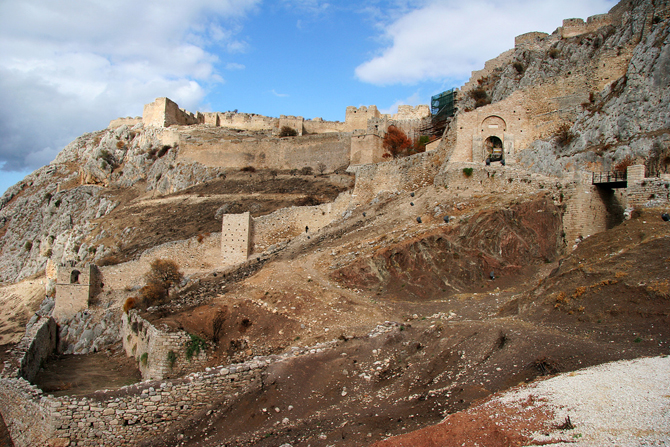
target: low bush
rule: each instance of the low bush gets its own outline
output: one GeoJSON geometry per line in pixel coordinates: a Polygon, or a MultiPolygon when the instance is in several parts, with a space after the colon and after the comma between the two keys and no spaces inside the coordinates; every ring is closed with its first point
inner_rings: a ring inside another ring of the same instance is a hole
{"type": "Polygon", "coordinates": [[[137,303],[137,299],[134,297],[130,297],[125,300],[123,307],[123,312],[127,314],[129,310],[134,309],[137,303]]]}
{"type": "Polygon", "coordinates": [[[463,173],[466,177],[470,177],[473,173],[473,168],[467,167],[465,168],[463,168],[463,173]]]}
{"type": "Polygon", "coordinates": [[[283,126],[280,130],[279,136],[282,137],[286,137],[297,136],[297,131],[294,129],[288,126],[283,126]]]}
{"type": "Polygon", "coordinates": [[[556,140],[559,145],[564,147],[569,145],[573,141],[576,136],[570,129],[571,127],[569,123],[565,123],[559,127],[555,135],[556,140]]]}
{"type": "Polygon", "coordinates": [[[256,168],[252,166],[246,166],[240,169],[241,172],[252,172],[250,173],[256,172],[256,168]]]}
{"type": "Polygon", "coordinates": [[[517,71],[518,74],[523,74],[525,70],[525,69],[524,65],[520,62],[517,61],[512,64],[513,68],[517,71]]]}
{"type": "Polygon", "coordinates": [[[614,171],[622,172],[626,172],[628,167],[633,165],[636,163],[635,162],[634,158],[629,155],[614,165],[614,171]]]}

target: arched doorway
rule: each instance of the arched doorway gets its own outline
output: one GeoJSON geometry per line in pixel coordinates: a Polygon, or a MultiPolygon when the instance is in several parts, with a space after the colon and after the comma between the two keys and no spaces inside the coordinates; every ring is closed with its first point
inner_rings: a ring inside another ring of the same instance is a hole
{"type": "Polygon", "coordinates": [[[73,284],[78,284],[79,282],[79,277],[80,273],[78,270],[74,270],[71,272],[70,279],[70,283],[73,284]]]}
{"type": "Polygon", "coordinates": [[[485,156],[488,161],[493,162],[499,161],[503,160],[504,151],[503,150],[503,142],[499,137],[495,136],[489,136],[485,141],[485,156]]]}

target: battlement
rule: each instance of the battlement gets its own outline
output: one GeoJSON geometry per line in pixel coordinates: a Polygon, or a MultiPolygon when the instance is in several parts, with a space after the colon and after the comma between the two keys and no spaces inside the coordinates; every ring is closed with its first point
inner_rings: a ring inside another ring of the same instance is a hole
{"type": "Polygon", "coordinates": [[[586,22],[580,18],[563,19],[563,25],[560,29],[560,34],[562,38],[567,38],[577,36],[579,35],[596,31],[600,28],[609,25],[613,23],[613,17],[609,13],[601,14],[588,17],[586,22]]]}
{"type": "Polygon", "coordinates": [[[534,45],[538,43],[545,38],[549,36],[549,34],[542,32],[528,32],[515,37],[515,48],[526,47],[534,45]]]}

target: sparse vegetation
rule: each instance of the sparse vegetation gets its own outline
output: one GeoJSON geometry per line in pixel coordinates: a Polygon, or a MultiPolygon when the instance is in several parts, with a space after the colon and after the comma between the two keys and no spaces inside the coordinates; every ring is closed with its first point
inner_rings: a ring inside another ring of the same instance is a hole
{"type": "Polygon", "coordinates": [[[297,136],[297,134],[298,134],[296,130],[288,126],[282,126],[279,133],[279,137],[290,137],[297,136]]]}
{"type": "Polygon", "coordinates": [[[207,345],[204,339],[194,334],[190,334],[191,340],[187,343],[186,350],[186,357],[190,362],[194,356],[198,356],[202,350],[206,349],[207,345]]]}
{"type": "Polygon", "coordinates": [[[382,145],[383,149],[386,151],[383,156],[385,158],[391,158],[396,159],[404,156],[411,155],[411,149],[413,145],[412,141],[407,136],[403,130],[394,126],[389,126],[386,134],[383,140],[382,145]]]}
{"type": "Polygon", "coordinates": [[[614,171],[621,172],[626,172],[628,167],[633,165],[635,164],[635,160],[632,156],[628,155],[623,159],[618,162],[614,165],[614,171]]]}
{"type": "Polygon", "coordinates": [[[123,312],[127,314],[129,310],[134,309],[137,303],[137,299],[134,297],[130,297],[125,300],[123,307],[123,312]]]}
{"type": "Polygon", "coordinates": [[[256,168],[252,166],[246,166],[240,169],[241,172],[248,172],[252,173],[256,172],[256,168]]]}
{"type": "Polygon", "coordinates": [[[313,168],[309,166],[305,166],[300,171],[302,175],[312,175],[313,173],[313,168]]]}
{"type": "Polygon", "coordinates": [[[174,366],[177,360],[177,355],[173,350],[169,350],[167,354],[167,361],[169,364],[170,368],[174,368],[174,366]]]}
{"type": "Polygon", "coordinates": [[[465,168],[463,168],[463,174],[467,177],[468,177],[472,176],[473,172],[473,168],[467,167],[465,168]]]}
{"type": "Polygon", "coordinates": [[[569,145],[573,141],[576,136],[571,130],[570,124],[564,123],[558,128],[556,134],[555,132],[555,137],[556,141],[560,146],[565,147],[569,145]]]}
{"type": "Polygon", "coordinates": [[[140,356],[140,360],[143,365],[146,366],[148,362],[148,353],[146,352],[140,356]]]}
{"type": "Polygon", "coordinates": [[[524,65],[520,62],[517,61],[512,64],[513,68],[517,71],[518,74],[523,74],[525,70],[525,69],[524,65]]]}
{"type": "Polygon", "coordinates": [[[25,251],[29,251],[31,250],[33,245],[32,241],[26,241],[23,247],[25,251]]]}
{"type": "Polygon", "coordinates": [[[489,104],[492,102],[487,92],[482,86],[476,88],[469,91],[469,96],[475,100],[475,109],[489,104]]]}
{"type": "Polygon", "coordinates": [[[556,48],[554,47],[550,49],[547,54],[551,59],[555,59],[560,56],[560,51],[556,48]]]}
{"type": "Polygon", "coordinates": [[[139,290],[144,304],[148,307],[164,303],[168,300],[170,289],[178,284],[183,279],[183,275],[180,271],[178,266],[174,261],[162,259],[156,259],[150,263],[150,271],[144,276],[148,284],[139,290]]]}

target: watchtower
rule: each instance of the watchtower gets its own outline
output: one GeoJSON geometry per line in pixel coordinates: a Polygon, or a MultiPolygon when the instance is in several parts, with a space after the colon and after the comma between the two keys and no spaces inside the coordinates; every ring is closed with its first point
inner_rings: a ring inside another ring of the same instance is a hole
{"type": "Polygon", "coordinates": [[[78,266],[72,263],[60,264],[58,268],[56,282],[56,295],[53,316],[57,321],[67,319],[72,317],[78,312],[88,308],[89,301],[98,294],[102,286],[100,272],[95,264],[88,263],[84,266],[78,266]]]}

